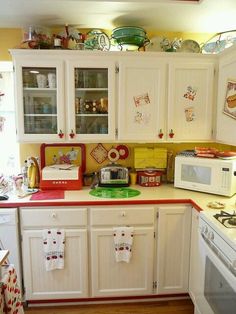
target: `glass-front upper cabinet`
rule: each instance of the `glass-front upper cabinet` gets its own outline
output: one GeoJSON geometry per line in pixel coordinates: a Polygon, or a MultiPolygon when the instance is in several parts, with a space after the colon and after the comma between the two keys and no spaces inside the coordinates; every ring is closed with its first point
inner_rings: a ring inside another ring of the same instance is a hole
{"type": "Polygon", "coordinates": [[[115,126],[114,119],[115,115],[114,108],[114,98],[115,90],[114,86],[115,78],[115,67],[114,63],[106,63],[99,61],[90,61],[84,60],[84,63],[80,58],[79,62],[69,62],[68,67],[68,102],[67,106],[69,114],[68,115],[68,124],[70,132],[70,140],[81,140],[96,141],[113,140],[115,137],[115,126]]]}
{"type": "Polygon", "coordinates": [[[34,62],[28,61],[22,61],[22,65],[18,62],[15,67],[16,75],[16,88],[17,116],[18,122],[17,131],[19,140],[27,142],[60,141],[65,138],[65,122],[63,118],[64,116],[64,100],[63,67],[61,62],[42,62],[38,61],[34,62]]]}

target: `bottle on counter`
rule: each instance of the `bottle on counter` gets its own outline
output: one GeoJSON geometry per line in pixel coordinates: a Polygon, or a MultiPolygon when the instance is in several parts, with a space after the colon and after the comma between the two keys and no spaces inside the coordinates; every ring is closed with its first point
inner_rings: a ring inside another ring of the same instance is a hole
{"type": "Polygon", "coordinates": [[[24,164],[22,168],[23,184],[26,186],[28,186],[28,161],[26,160],[25,159],[24,164]]]}

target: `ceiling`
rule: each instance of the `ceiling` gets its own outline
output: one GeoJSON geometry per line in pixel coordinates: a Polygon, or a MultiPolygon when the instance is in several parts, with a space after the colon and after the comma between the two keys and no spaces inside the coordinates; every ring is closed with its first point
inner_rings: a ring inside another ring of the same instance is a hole
{"type": "Polygon", "coordinates": [[[176,0],[119,0],[121,1],[112,0],[108,1],[96,0],[0,0],[1,7],[0,12],[0,28],[19,28],[26,27],[30,25],[57,26],[61,26],[67,24],[80,28],[92,28],[107,29],[111,30],[116,27],[123,26],[138,26],[142,27],[147,31],[153,30],[160,31],[188,32],[199,33],[217,33],[236,29],[236,0],[184,0],[180,1],[176,0]]]}

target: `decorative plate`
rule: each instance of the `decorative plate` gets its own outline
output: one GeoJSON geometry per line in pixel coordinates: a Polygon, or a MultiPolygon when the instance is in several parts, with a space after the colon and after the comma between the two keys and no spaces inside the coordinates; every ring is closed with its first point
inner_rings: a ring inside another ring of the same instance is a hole
{"type": "Polygon", "coordinates": [[[102,33],[98,35],[98,40],[99,48],[103,51],[109,51],[110,49],[110,40],[108,36],[104,33],[102,33]]]}
{"type": "Polygon", "coordinates": [[[96,162],[100,164],[101,163],[105,161],[108,155],[108,152],[102,144],[98,144],[91,152],[90,154],[96,161],[96,162]]]}
{"type": "Polygon", "coordinates": [[[116,162],[120,157],[118,150],[114,148],[111,148],[108,152],[108,159],[112,162],[116,162]]]}
{"type": "Polygon", "coordinates": [[[202,49],[202,53],[207,54],[216,54],[230,47],[236,43],[236,31],[227,31],[225,32],[219,33],[211,38],[203,45],[202,49]]]}
{"type": "Polygon", "coordinates": [[[129,150],[127,146],[125,145],[118,145],[116,148],[116,149],[119,153],[119,159],[126,159],[129,155],[129,150]]]}
{"type": "Polygon", "coordinates": [[[181,47],[176,51],[180,52],[184,52],[199,53],[200,51],[200,47],[198,43],[196,41],[192,40],[185,40],[181,43],[181,47]]]}

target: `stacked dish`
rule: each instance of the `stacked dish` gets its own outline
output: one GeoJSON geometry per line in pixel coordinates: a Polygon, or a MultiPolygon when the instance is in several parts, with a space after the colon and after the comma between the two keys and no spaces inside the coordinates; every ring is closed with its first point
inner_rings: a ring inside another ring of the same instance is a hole
{"type": "Polygon", "coordinates": [[[128,50],[132,50],[140,48],[148,44],[150,41],[147,37],[145,30],[143,28],[139,27],[125,26],[127,27],[119,27],[114,29],[111,36],[112,42],[113,45],[117,45],[122,51],[125,46],[128,50]]]}

